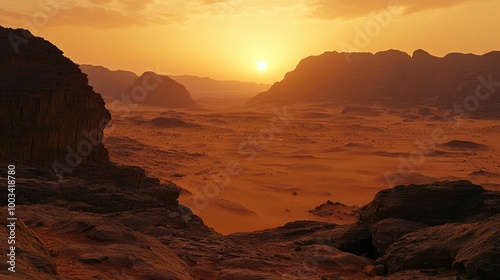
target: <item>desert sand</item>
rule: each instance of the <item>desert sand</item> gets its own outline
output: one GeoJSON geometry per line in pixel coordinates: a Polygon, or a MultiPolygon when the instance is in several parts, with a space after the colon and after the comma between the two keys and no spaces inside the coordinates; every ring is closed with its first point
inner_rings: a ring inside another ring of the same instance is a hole
{"type": "Polygon", "coordinates": [[[400,184],[421,184],[444,180],[468,179],[489,189],[500,190],[499,162],[496,156],[500,150],[500,122],[493,120],[463,119],[443,120],[443,111],[434,108],[420,107],[412,109],[354,108],[308,104],[271,107],[248,107],[246,96],[236,96],[230,99],[226,97],[196,100],[199,106],[195,108],[170,110],[139,105],[129,113],[113,112],[113,121],[107,129],[104,143],[109,151],[111,160],[120,164],[137,165],[146,169],[148,175],[159,178],[163,181],[171,181],[185,189],[181,194],[180,203],[189,207],[209,226],[224,234],[252,231],[275,227],[297,220],[315,220],[346,224],[357,220],[345,207],[340,207],[336,215],[321,217],[308,212],[329,200],[351,206],[361,206],[371,201],[378,191],[400,184]],[[432,136],[438,128],[439,138],[432,136]]]}

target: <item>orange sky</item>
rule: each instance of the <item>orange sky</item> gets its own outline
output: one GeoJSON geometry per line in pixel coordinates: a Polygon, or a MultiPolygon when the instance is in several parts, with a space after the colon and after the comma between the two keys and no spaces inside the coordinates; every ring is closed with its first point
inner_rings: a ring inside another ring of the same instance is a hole
{"type": "Polygon", "coordinates": [[[399,49],[410,53],[417,49],[422,48],[435,55],[443,55],[450,52],[470,52],[480,54],[500,49],[498,14],[500,10],[500,1],[496,0],[263,0],[43,0],[2,1],[0,12],[0,24],[7,27],[24,27],[56,44],[70,58],[77,63],[102,65],[112,69],[130,70],[139,74],[150,69],[159,69],[161,73],[174,75],[187,74],[217,78],[270,83],[280,80],[286,72],[293,70],[301,58],[329,51],[366,51],[373,52],[389,49],[399,49]],[[268,62],[267,71],[258,71],[257,64],[261,61],[268,62]]]}

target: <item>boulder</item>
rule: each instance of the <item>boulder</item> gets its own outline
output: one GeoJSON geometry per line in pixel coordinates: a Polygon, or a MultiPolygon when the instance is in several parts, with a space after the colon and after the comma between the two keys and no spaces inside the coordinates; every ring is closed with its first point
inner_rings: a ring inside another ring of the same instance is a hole
{"type": "Polygon", "coordinates": [[[452,222],[462,222],[480,213],[483,208],[479,207],[484,203],[486,191],[480,186],[475,185],[468,181],[444,181],[432,184],[422,185],[397,186],[393,188],[380,191],[375,197],[374,200],[365,206],[360,211],[360,220],[373,224],[379,221],[389,218],[396,218],[423,223],[429,225],[439,225],[452,222]]]}
{"type": "Polygon", "coordinates": [[[387,249],[383,261],[387,267],[389,273],[393,273],[404,270],[432,268],[446,267],[455,269],[459,272],[465,273],[470,276],[481,277],[481,279],[497,279],[500,273],[500,223],[500,214],[481,222],[466,224],[449,224],[426,228],[406,235],[387,249]]]}

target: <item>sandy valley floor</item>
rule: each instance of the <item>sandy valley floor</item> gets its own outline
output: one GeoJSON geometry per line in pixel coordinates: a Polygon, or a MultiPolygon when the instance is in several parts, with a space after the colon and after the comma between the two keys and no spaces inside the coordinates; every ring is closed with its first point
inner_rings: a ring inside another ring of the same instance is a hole
{"type": "Polygon", "coordinates": [[[393,186],[386,180],[388,175],[396,184],[424,183],[449,179],[467,179],[491,189],[500,190],[499,162],[500,142],[500,121],[466,120],[460,122],[444,121],[437,110],[420,108],[406,111],[390,111],[379,108],[325,108],[309,105],[269,108],[249,108],[244,105],[245,100],[198,100],[200,107],[195,109],[167,110],[139,106],[127,115],[115,111],[112,126],[107,129],[105,142],[112,160],[119,163],[144,167],[150,175],[174,182],[186,190],[181,196],[180,201],[202,217],[206,224],[224,234],[275,227],[294,220],[327,220],[339,223],[351,223],[355,217],[343,213],[350,209],[339,207],[338,216],[322,218],[307,212],[328,200],[340,202],[347,205],[362,205],[370,201],[379,190],[393,186]]]}

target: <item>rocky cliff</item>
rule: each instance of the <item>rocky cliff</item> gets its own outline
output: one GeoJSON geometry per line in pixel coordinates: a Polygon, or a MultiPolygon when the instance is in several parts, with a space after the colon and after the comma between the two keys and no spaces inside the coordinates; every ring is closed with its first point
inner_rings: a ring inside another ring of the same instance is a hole
{"type": "Polygon", "coordinates": [[[451,53],[442,58],[433,56],[422,50],[415,51],[411,56],[395,49],[374,54],[368,53],[348,53],[328,52],[318,56],[309,57],[301,61],[294,71],[287,73],[283,80],[274,84],[269,90],[258,95],[249,101],[254,104],[309,102],[330,102],[336,104],[369,104],[374,103],[393,106],[412,106],[420,104],[452,109],[454,104],[467,108],[474,108],[472,115],[480,117],[500,117],[497,109],[500,102],[500,52],[492,52],[482,55],[451,53]]]}
{"type": "MultiPolygon", "coordinates": [[[[93,91],[88,84],[87,78],[71,60],[63,56],[63,52],[49,42],[41,38],[34,37],[26,30],[16,30],[0,27],[0,131],[0,150],[32,163],[49,164],[57,160],[64,162],[68,152],[67,148],[76,149],[82,141],[88,141],[88,134],[101,135],[103,130],[110,118],[110,113],[106,110],[102,97],[93,91]]],[[[101,144],[96,142],[92,148],[94,157],[107,157],[101,144]]],[[[82,162],[92,158],[84,156],[82,162]]]]}
{"type": "MultiPolygon", "coordinates": [[[[188,228],[193,232],[207,236],[215,233],[206,227],[199,218],[191,214],[190,210],[178,204],[179,187],[170,182],[161,183],[158,179],[147,177],[143,168],[131,166],[119,166],[109,161],[106,149],[100,141],[105,127],[111,117],[101,96],[90,87],[85,74],[55,46],[41,38],[35,37],[25,30],[0,27],[0,165],[16,165],[16,184],[20,187],[8,192],[6,187],[0,189],[0,197],[15,194],[17,239],[16,252],[16,276],[20,279],[112,279],[128,277],[124,270],[133,268],[134,277],[153,279],[190,279],[185,263],[165,245],[153,237],[138,232],[129,234],[130,228],[119,223],[109,226],[117,215],[124,214],[122,223],[132,222],[131,227],[140,227],[151,222],[177,228],[179,232],[188,228]],[[54,161],[65,166],[64,170],[54,169],[54,161]],[[143,211],[155,213],[156,218],[151,214],[129,214],[143,211]],[[107,269],[94,266],[99,263],[106,263],[107,269]],[[22,43],[12,45],[12,38],[22,43]]],[[[0,278],[15,276],[7,268],[7,263],[2,261],[0,278]]],[[[7,181],[5,168],[0,173],[3,182],[7,181]]],[[[0,206],[7,208],[7,200],[2,200],[0,206]]],[[[2,233],[8,234],[7,228],[3,226],[2,233]]]]}

